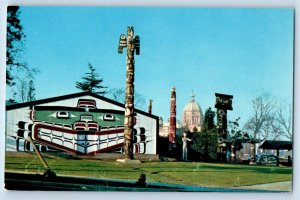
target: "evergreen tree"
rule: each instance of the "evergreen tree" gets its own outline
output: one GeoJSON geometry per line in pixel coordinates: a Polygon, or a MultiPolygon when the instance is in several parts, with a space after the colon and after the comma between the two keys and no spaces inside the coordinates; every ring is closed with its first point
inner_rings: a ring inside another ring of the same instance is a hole
{"type": "Polygon", "coordinates": [[[218,144],[217,137],[218,139],[217,133],[217,129],[212,129],[208,130],[204,130],[199,133],[194,133],[193,136],[193,141],[191,147],[191,153],[193,154],[192,157],[197,160],[210,161],[216,160],[217,158],[217,148],[218,144]]]}
{"type": "Polygon", "coordinates": [[[233,121],[229,121],[229,127],[230,127],[229,131],[230,137],[235,139],[242,138],[243,136],[241,129],[239,127],[239,123],[240,117],[239,117],[233,121]]]}
{"type": "Polygon", "coordinates": [[[214,128],[215,126],[214,122],[215,112],[213,111],[212,110],[210,106],[205,112],[204,119],[204,129],[206,130],[210,130],[214,128]]]}
{"type": "Polygon", "coordinates": [[[191,152],[193,159],[197,160],[210,161],[216,160],[217,156],[217,130],[215,127],[214,119],[215,117],[215,113],[210,107],[205,111],[203,128],[200,133],[198,132],[194,133],[192,138],[193,140],[191,147],[191,152]]]}
{"type": "Polygon", "coordinates": [[[27,100],[28,102],[33,101],[36,99],[35,96],[35,87],[32,79],[31,81],[30,79],[28,87],[28,91],[27,100]]]}
{"type": "Polygon", "coordinates": [[[100,79],[98,74],[95,72],[96,70],[90,62],[88,65],[90,71],[86,73],[85,72],[86,76],[82,77],[83,81],[81,82],[76,82],[76,88],[77,88],[83,91],[86,91],[101,94],[99,95],[104,95],[108,92],[107,91],[103,89],[108,88],[106,87],[101,85],[103,81],[103,79],[100,79]]]}
{"type": "Polygon", "coordinates": [[[13,67],[20,67],[25,69],[29,69],[28,68],[25,62],[20,61],[19,53],[24,50],[23,49],[23,41],[25,37],[25,35],[23,32],[23,27],[22,27],[19,15],[20,15],[20,11],[18,6],[9,6],[7,9],[7,35],[6,64],[7,65],[6,72],[6,84],[11,86],[14,85],[13,78],[11,71],[13,67]]]}

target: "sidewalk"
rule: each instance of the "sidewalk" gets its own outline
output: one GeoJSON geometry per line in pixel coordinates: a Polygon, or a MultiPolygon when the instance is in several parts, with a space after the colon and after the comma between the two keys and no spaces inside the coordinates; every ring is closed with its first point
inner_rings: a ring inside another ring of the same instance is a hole
{"type": "Polygon", "coordinates": [[[261,190],[274,191],[291,192],[292,190],[292,181],[287,181],[283,182],[280,182],[264,184],[255,185],[247,186],[234,187],[231,189],[239,189],[256,190],[261,190]]]}

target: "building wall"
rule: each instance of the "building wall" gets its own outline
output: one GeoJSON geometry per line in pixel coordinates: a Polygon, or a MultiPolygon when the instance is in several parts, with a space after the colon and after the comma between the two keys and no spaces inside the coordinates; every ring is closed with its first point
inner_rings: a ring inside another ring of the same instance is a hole
{"type": "MultiPolygon", "coordinates": [[[[6,151],[22,151],[26,150],[26,145],[28,150],[32,150],[26,139],[27,135],[29,131],[26,131],[26,127],[21,127],[25,129],[24,135],[20,136],[18,124],[21,121],[25,123],[27,127],[29,123],[30,124],[36,124],[29,118],[30,112],[30,105],[25,107],[8,110],[6,112],[6,151]]],[[[156,148],[158,128],[158,118],[152,115],[146,115],[141,112],[137,111],[136,114],[135,136],[134,153],[156,154],[156,148]]],[[[103,100],[89,95],[79,97],[54,101],[46,103],[41,103],[34,106],[48,106],[50,107],[55,106],[76,107],[79,99],[85,99],[94,100],[96,103],[97,109],[107,109],[120,111],[124,111],[124,107],[103,100]]],[[[123,138],[124,134],[120,132],[113,135],[117,137],[118,137],[117,143],[121,144],[124,140],[123,138]]],[[[45,150],[48,145],[38,145],[45,150]]],[[[112,136],[113,134],[107,136],[107,141],[109,140],[108,137],[112,136]]],[[[115,149],[110,150],[114,151],[115,149]]],[[[102,149],[98,149],[98,151],[102,149]]]]}

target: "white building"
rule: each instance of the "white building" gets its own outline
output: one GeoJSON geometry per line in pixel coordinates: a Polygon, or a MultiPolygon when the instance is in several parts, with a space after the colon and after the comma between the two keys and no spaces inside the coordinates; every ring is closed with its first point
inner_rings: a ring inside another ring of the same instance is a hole
{"type": "MultiPolygon", "coordinates": [[[[78,93],[12,105],[6,106],[6,151],[32,151],[31,145],[27,139],[30,135],[42,150],[46,151],[50,149],[49,147],[76,154],[93,155],[104,152],[122,152],[124,141],[124,104],[112,100],[89,92],[78,93]]],[[[157,145],[159,117],[140,110],[135,109],[135,121],[133,141],[134,145],[134,153],[147,154],[157,154],[157,145]]]]}
{"type": "Polygon", "coordinates": [[[192,95],[190,100],[185,106],[183,110],[182,119],[182,128],[186,131],[195,132],[199,132],[202,130],[203,122],[204,119],[202,110],[200,106],[195,100],[195,95],[192,95]]]}
{"type": "MultiPolygon", "coordinates": [[[[176,134],[177,136],[181,136],[184,130],[185,131],[196,132],[200,132],[202,129],[204,117],[203,116],[202,110],[200,106],[195,100],[195,95],[192,95],[190,100],[185,106],[183,110],[182,115],[181,121],[177,119],[176,126],[176,134]]],[[[162,137],[168,137],[169,133],[169,127],[170,125],[169,118],[165,123],[162,118],[160,118],[159,123],[159,136],[162,137]]]]}

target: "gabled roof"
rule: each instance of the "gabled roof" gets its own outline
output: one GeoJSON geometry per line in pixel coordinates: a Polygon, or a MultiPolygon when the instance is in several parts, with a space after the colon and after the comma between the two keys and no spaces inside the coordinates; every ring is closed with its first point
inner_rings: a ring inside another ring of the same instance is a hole
{"type": "Polygon", "coordinates": [[[292,145],[292,141],[283,141],[269,140],[265,140],[260,146],[259,148],[268,149],[285,149],[289,150],[293,149],[292,145]]]}
{"type": "MultiPolygon", "coordinates": [[[[33,106],[41,104],[53,102],[63,100],[75,98],[85,96],[91,96],[96,98],[110,103],[120,107],[125,108],[125,104],[112,100],[103,96],[101,96],[95,93],[89,92],[79,92],[81,93],[77,93],[60,96],[49,98],[37,100],[29,102],[15,104],[9,105],[6,106],[6,111],[12,110],[20,108],[33,106]]],[[[135,111],[136,112],[147,116],[152,118],[156,118],[158,121],[158,116],[153,115],[144,111],[138,109],[134,109],[135,111]]]]}

